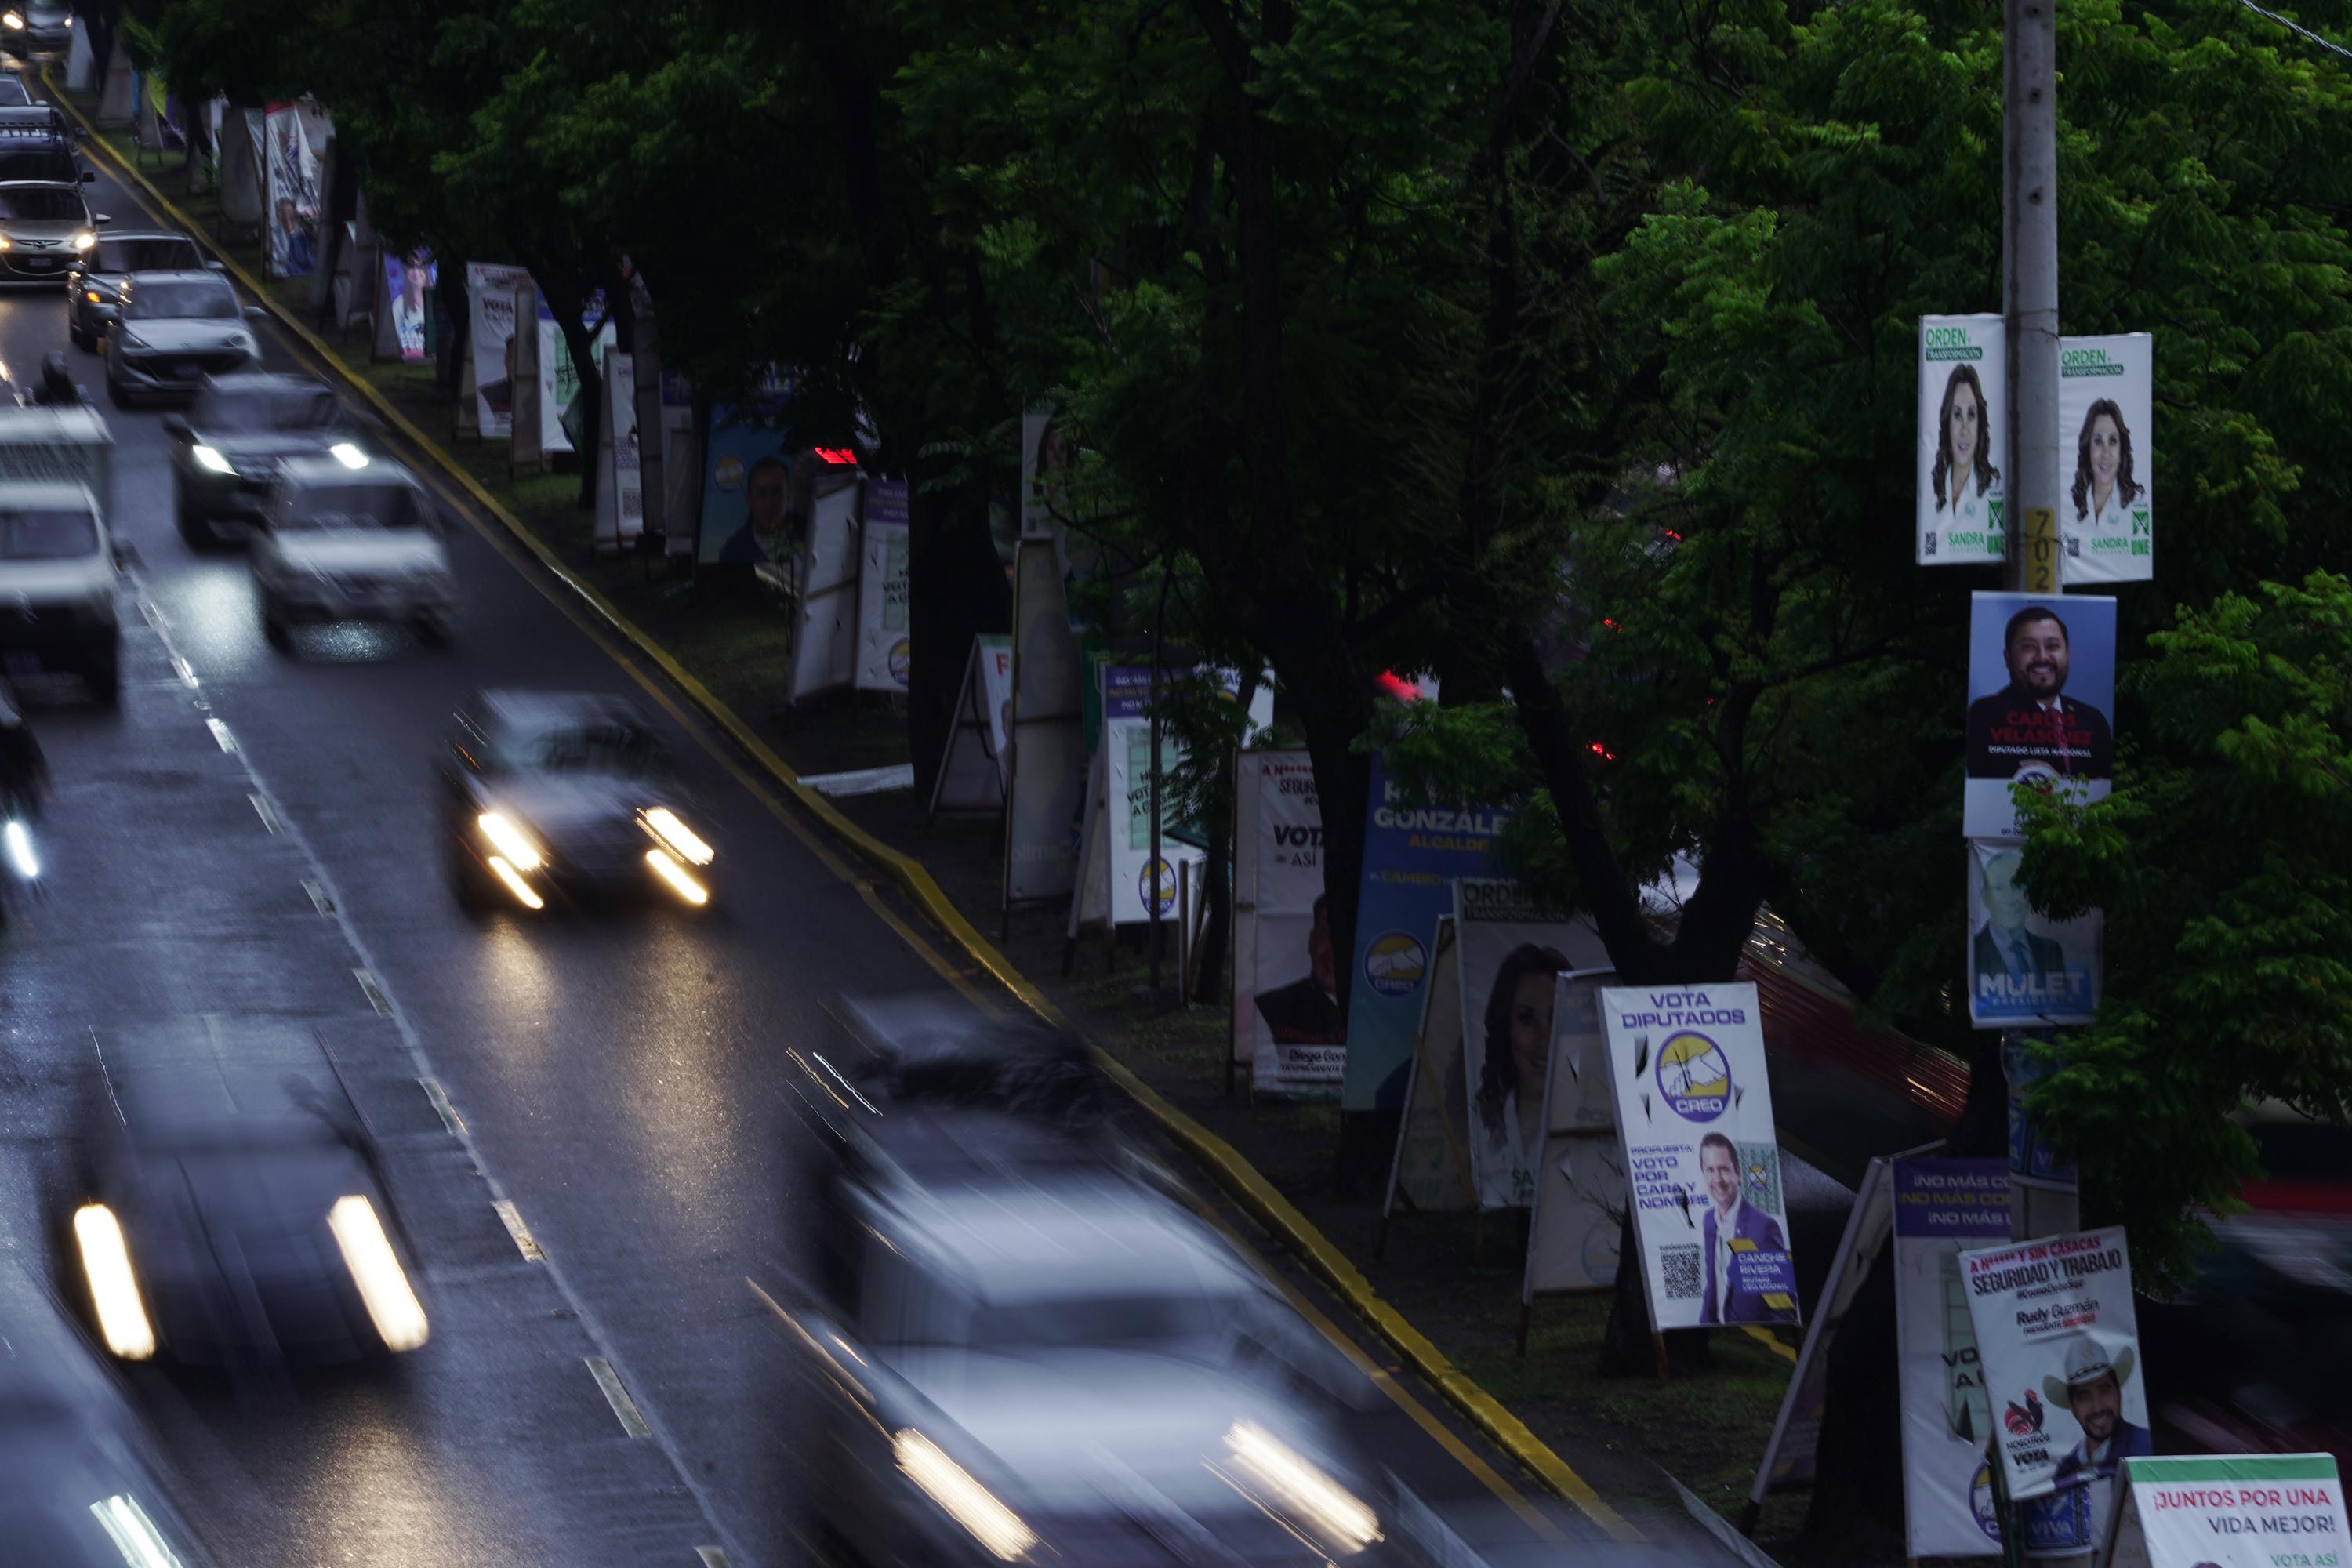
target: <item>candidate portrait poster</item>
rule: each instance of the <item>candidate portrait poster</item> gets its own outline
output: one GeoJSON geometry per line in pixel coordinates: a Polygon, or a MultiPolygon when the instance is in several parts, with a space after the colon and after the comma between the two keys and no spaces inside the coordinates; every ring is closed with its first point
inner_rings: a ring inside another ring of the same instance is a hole
{"type": "Polygon", "coordinates": [[[1560,973],[1607,967],[1607,952],[1589,922],[1572,921],[1537,901],[1520,883],[1503,879],[1463,878],[1454,881],[1455,926],[1461,968],[1460,1011],[1461,1067],[1444,1088],[1453,1124],[1462,1129],[1481,1208],[1531,1208],[1547,1140],[1543,1106],[1553,1061],[1555,992],[1560,973]]]}
{"type": "Polygon", "coordinates": [[[519,267],[468,262],[465,267],[470,323],[468,353],[472,363],[478,429],[484,439],[503,440],[510,437],[516,359],[514,299],[517,289],[531,281],[528,269],[519,267]]]}
{"type": "Polygon", "coordinates": [[[2095,910],[2067,921],[2053,920],[2034,910],[2016,878],[2022,862],[2022,845],[2011,841],[1973,840],[1969,843],[1968,927],[1969,1016],[1975,1028],[1996,1029],[2090,1023],[2095,1014],[2103,979],[2103,915],[2095,910]]]}
{"type": "Polygon", "coordinates": [[[2126,1235],[2120,1226],[1962,1253],[1960,1260],[2000,1455],[2018,1511],[2023,1547],[2032,1553],[2068,1554],[2095,1549],[2112,1512],[2113,1489],[2120,1461],[2152,1453],[2126,1235]]]}
{"type": "Polygon", "coordinates": [[[1970,838],[2018,838],[2023,831],[2010,792],[2018,784],[2089,802],[2105,797],[2112,785],[2116,604],[2109,597],[1979,592],[1973,595],[1969,653],[1964,834],[1970,838]]]}
{"type": "Polygon", "coordinates": [[[1756,987],[1744,984],[1609,988],[1601,994],[1612,1094],[1652,1321],[1660,1331],[1720,1324],[1795,1324],[1800,1311],[1756,987]]]}
{"type": "Polygon", "coordinates": [[[431,358],[436,346],[434,316],[434,290],[437,283],[437,268],[429,250],[417,250],[404,256],[388,249],[382,255],[382,294],[389,327],[390,344],[402,363],[418,363],[431,358]]]}
{"type": "Polygon", "coordinates": [[[1958,1259],[1962,1249],[2007,1241],[2011,1235],[2009,1176],[2003,1159],[1897,1159],[1892,1164],[1894,1239],[1907,1557],[1999,1556],[2002,1540],[1986,1450],[1993,1422],[1958,1259]]]}
{"type": "Polygon", "coordinates": [[[1234,1041],[1237,1058],[1249,1063],[1254,1094],[1326,1100],[1338,1095],[1346,1060],[1346,1023],[1337,1000],[1338,973],[1324,886],[1322,816],[1311,761],[1305,750],[1244,750],[1237,762],[1234,1041]]]}
{"type": "Polygon", "coordinates": [[[1452,911],[1452,879],[1491,874],[1490,854],[1508,811],[1489,805],[1411,805],[1378,754],[1374,755],[1370,777],[1347,1033],[1348,1053],[1342,1096],[1344,1110],[1402,1110],[1423,1005],[1423,989],[1437,919],[1452,911]]]}
{"type": "Polygon", "coordinates": [[[786,398],[781,385],[774,385],[751,402],[713,406],[705,453],[705,474],[697,559],[703,565],[754,566],[788,561],[799,546],[795,531],[789,525],[792,467],[788,433],[784,429],[786,398]]]}
{"type": "Polygon", "coordinates": [[[2153,351],[2150,334],[2062,338],[2060,359],[2061,479],[2060,530],[2064,550],[2063,580],[2068,585],[2146,581],[2153,579],[2152,499],[2153,351]]]}
{"type": "Polygon", "coordinates": [[[312,106],[287,102],[268,105],[265,110],[267,226],[267,257],[268,274],[274,278],[310,277],[316,269],[319,254],[320,146],[327,132],[327,118],[312,106]]]}
{"type": "Polygon", "coordinates": [[[1919,322],[1917,371],[1916,559],[1919,565],[1982,564],[2004,560],[2006,546],[2004,445],[2009,416],[2005,325],[2000,315],[1923,316],[1919,322]]]}
{"type": "Polygon", "coordinates": [[[2335,1457],[2321,1452],[2186,1458],[2133,1458],[2126,1460],[2107,1568],[2342,1568],[2352,1562],[2352,1529],[2347,1529],[2343,1487],[2335,1457]]]}

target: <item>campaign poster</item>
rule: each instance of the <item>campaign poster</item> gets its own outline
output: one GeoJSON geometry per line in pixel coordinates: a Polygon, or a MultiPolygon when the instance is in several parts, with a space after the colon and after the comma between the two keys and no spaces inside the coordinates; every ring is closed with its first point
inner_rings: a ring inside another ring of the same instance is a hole
{"type": "Polygon", "coordinates": [[[517,289],[531,281],[524,268],[469,262],[466,267],[470,326],[469,353],[473,363],[478,430],[485,439],[504,440],[510,437],[516,355],[514,323],[514,299],[517,289]]]}
{"type": "Polygon", "coordinates": [[[1346,1060],[1346,1027],[1337,999],[1338,972],[1324,885],[1322,815],[1312,763],[1305,750],[1242,751],[1237,759],[1234,1039],[1237,1058],[1249,1063],[1254,1094],[1295,1099],[1330,1100],[1338,1094],[1346,1060]]]}
{"type": "Polygon", "coordinates": [[[1465,1043],[1460,1026],[1463,983],[1456,921],[1450,912],[1440,917],[1433,935],[1427,976],[1421,989],[1423,1009],[1406,1074],[1403,1112],[1400,1119],[1389,1186],[1381,1212],[1384,1219],[1401,1211],[1423,1214],[1458,1212],[1477,1207],[1477,1196],[1467,1150],[1466,1108],[1461,1089],[1465,1043]]]}
{"type": "Polygon", "coordinates": [[[1530,1208],[1548,1138],[1544,1104],[1555,1052],[1554,1003],[1558,979],[1562,973],[1606,968],[1608,954],[1591,926],[1537,902],[1517,881],[1465,877],[1454,881],[1455,924],[1462,970],[1460,997],[1461,1073],[1444,1086],[1457,1124],[1465,1130],[1469,1161],[1481,1208],[1530,1208]]]}
{"type": "Polygon", "coordinates": [[[2103,799],[2112,788],[2116,605],[2113,597],[1979,592],[1973,595],[1969,657],[1964,835],[1970,839],[2020,838],[2024,832],[2010,792],[2019,783],[2045,793],[2062,791],[2084,803],[2103,799]]]}
{"type": "Polygon", "coordinates": [[[266,191],[268,210],[267,256],[269,276],[276,278],[309,277],[315,271],[318,257],[318,226],[320,219],[320,156],[313,136],[323,139],[323,117],[290,102],[268,105],[265,110],[266,191]]]}
{"type": "Polygon", "coordinates": [[[1372,759],[1347,1031],[1348,1053],[1342,1095],[1344,1110],[1402,1110],[1414,1034],[1422,1016],[1431,941],[1438,917],[1452,910],[1452,879],[1491,874],[1490,853],[1508,812],[1500,806],[1408,805],[1381,755],[1372,759]]]}
{"type": "MultiPolygon", "coordinates": [[[[538,296],[537,335],[541,453],[551,454],[575,450],[583,416],[582,377],[543,292],[538,296]]],[[[592,295],[583,305],[583,325],[594,334],[597,362],[616,344],[616,329],[605,311],[602,291],[592,295]]]]}
{"type": "Polygon", "coordinates": [[[2091,1023],[2095,1014],[2102,981],[2103,914],[2095,910],[2065,921],[2052,920],[2034,910],[2016,878],[2022,862],[2022,846],[2017,842],[1976,840],[1969,844],[1968,926],[1970,1019],[1977,1029],[2004,1029],[2091,1023]]]}
{"type": "Polygon", "coordinates": [[[2007,550],[2002,446],[2009,418],[2005,326],[2000,315],[1923,316],[1919,322],[1917,376],[1916,557],[1918,565],[1981,564],[2003,561],[2007,550]]]}
{"type": "Polygon", "coordinates": [[[382,256],[382,295],[390,323],[392,341],[401,363],[417,363],[432,359],[436,346],[433,307],[438,270],[429,250],[416,250],[404,256],[387,249],[382,256]]]}
{"type": "Polygon", "coordinates": [[[2095,1550],[2112,1511],[2112,1493],[2120,1460],[2152,1453],[2126,1236],[2121,1226],[1960,1253],[1960,1261],[2000,1456],[2019,1516],[2023,1548],[2031,1554],[2062,1555],[2095,1550]]]}
{"type": "Polygon", "coordinates": [[[859,648],[856,678],[857,689],[903,693],[907,690],[910,658],[907,486],[904,480],[869,479],[865,486],[859,593],[859,648]]]}
{"type": "Polygon", "coordinates": [[[750,403],[713,407],[705,454],[705,474],[698,558],[701,565],[753,566],[788,562],[798,548],[789,517],[792,471],[787,433],[782,427],[786,400],[780,386],[750,403]]]}
{"type": "Polygon", "coordinates": [[[1169,836],[1176,822],[1165,780],[1184,762],[1185,752],[1174,737],[1162,731],[1159,748],[1161,826],[1158,857],[1153,855],[1152,670],[1149,666],[1099,665],[1103,721],[1101,750],[1105,763],[1108,901],[1107,918],[1114,924],[1146,923],[1155,917],[1173,921],[1178,911],[1178,864],[1192,864],[1196,883],[1204,852],[1169,836]]]}
{"type": "Polygon", "coordinates": [[[2132,1458],[2125,1460],[2107,1568],[2340,1568],[2352,1562],[2352,1540],[2337,1463],[2329,1453],[2302,1453],[2184,1458],[2132,1458]]]}
{"type": "Polygon", "coordinates": [[[981,634],[974,637],[944,753],[929,805],[930,813],[996,812],[1002,808],[1009,781],[1008,739],[1011,723],[1012,638],[1005,635],[981,634]]]}
{"type": "Polygon", "coordinates": [[[2063,490],[2059,511],[2063,552],[2063,580],[2070,585],[2148,581],[2153,577],[2152,501],[2152,338],[2147,332],[2061,339],[2059,397],[2063,490]]]}
{"type": "Polygon", "coordinates": [[[1800,1311],[1756,987],[1745,983],[1677,986],[1611,987],[1601,997],[1614,1101],[1653,1324],[1660,1330],[1732,1324],[1795,1324],[1800,1311]]]}
{"type": "Polygon", "coordinates": [[[1893,1163],[1894,1237],[1907,1557],[1999,1556],[2002,1541],[1986,1448],[1993,1424],[1958,1258],[1963,1248],[2007,1241],[2011,1236],[2009,1173],[2002,1160],[1899,1158],[1893,1163]]]}
{"type": "Polygon", "coordinates": [[[1607,1068],[1607,1047],[1600,1014],[1600,994],[1615,972],[1603,968],[1556,975],[1552,1007],[1553,1040],[1545,1096],[1546,1142],[1536,1176],[1522,1297],[1523,1306],[1538,1295],[1611,1289],[1616,1277],[1627,1190],[1607,1068]]]}
{"type": "Polygon", "coordinates": [[[641,541],[644,531],[644,497],[634,357],[608,345],[601,352],[604,392],[600,403],[605,426],[597,458],[602,469],[595,500],[594,537],[599,549],[614,550],[641,541]]]}

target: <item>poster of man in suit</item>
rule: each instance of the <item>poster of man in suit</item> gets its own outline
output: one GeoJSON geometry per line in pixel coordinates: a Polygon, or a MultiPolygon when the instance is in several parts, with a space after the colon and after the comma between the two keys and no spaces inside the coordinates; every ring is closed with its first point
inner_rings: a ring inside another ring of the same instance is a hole
{"type": "Polygon", "coordinates": [[[1974,841],[1969,845],[1969,993],[1971,1021],[1978,1029],[2090,1023],[2096,1010],[2102,976],[2103,917],[2096,909],[2061,921],[2034,910],[2026,889],[2017,882],[2023,858],[2021,845],[2000,841],[1974,841]]]}

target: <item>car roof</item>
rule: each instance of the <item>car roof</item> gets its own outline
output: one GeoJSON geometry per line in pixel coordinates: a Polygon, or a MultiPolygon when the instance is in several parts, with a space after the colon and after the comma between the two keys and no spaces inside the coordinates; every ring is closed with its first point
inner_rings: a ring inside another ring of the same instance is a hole
{"type": "Polygon", "coordinates": [[[511,689],[485,689],[478,694],[475,705],[480,719],[509,730],[528,732],[559,728],[611,725],[650,731],[650,726],[641,710],[625,697],[612,693],[511,689]]]}
{"type": "Polygon", "coordinates": [[[292,394],[312,392],[332,393],[332,388],[320,378],[295,373],[259,371],[242,371],[214,374],[207,377],[205,384],[208,389],[239,393],[277,393],[292,394]]]}
{"type": "Polygon", "coordinates": [[[98,237],[101,242],[127,240],[138,241],[177,240],[193,246],[196,243],[192,237],[181,231],[160,229],[122,228],[110,226],[98,237]]]}
{"type": "Polygon", "coordinates": [[[173,268],[134,271],[127,276],[126,285],[141,282],[206,282],[227,287],[227,281],[224,276],[208,268],[173,268]]]}
{"type": "Polygon", "coordinates": [[[81,185],[75,182],[36,180],[8,180],[0,182],[0,191],[26,189],[39,189],[74,192],[78,196],[81,191],[81,185]]]}
{"type": "Polygon", "coordinates": [[[355,469],[331,455],[304,453],[281,459],[277,471],[277,484],[281,492],[309,488],[366,486],[378,488],[396,487],[422,493],[424,487],[413,473],[396,461],[372,456],[366,464],[355,469]]]}
{"type": "Polygon", "coordinates": [[[203,1017],[91,1032],[111,1109],[126,1130],[142,1136],[216,1128],[226,1124],[303,1126],[321,1130],[359,1124],[338,1071],[319,1037],[303,1025],[271,1019],[233,1020],[203,1017]]]}
{"type": "Polygon", "coordinates": [[[54,480],[0,481],[0,510],[38,508],[57,508],[97,510],[95,498],[87,485],[54,480]]]}
{"type": "Polygon", "coordinates": [[[987,1300],[1003,1301],[1046,1299],[1077,1290],[1139,1296],[1244,1293],[1255,1283],[1229,1247],[1169,1199],[1115,1178],[1085,1177],[1057,1182],[1017,1181],[996,1185],[933,1189],[897,1195],[880,1203],[872,1220],[886,1243],[919,1269],[952,1277],[987,1300]]]}

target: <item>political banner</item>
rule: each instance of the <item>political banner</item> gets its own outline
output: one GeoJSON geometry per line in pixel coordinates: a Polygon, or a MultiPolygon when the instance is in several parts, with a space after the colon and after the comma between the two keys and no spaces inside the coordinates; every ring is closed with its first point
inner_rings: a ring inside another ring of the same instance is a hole
{"type": "Polygon", "coordinates": [[[1971,840],[1967,897],[1970,1019],[1979,1030],[2090,1023],[2095,1015],[2102,982],[2103,915],[2095,910],[2065,921],[2055,921],[2035,910],[2015,878],[2022,861],[2022,845],[2007,840],[1971,840]]]}
{"type": "Polygon", "coordinates": [[[865,486],[859,588],[857,689],[905,693],[910,667],[909,605],[908,574],[908,531],[906,480],[869,479],[865,486]]]}
{"type": "Polygon", "coordinates": [[[1165,780],[1184,761],[1184,748],[1163,730],[1159,747],[1160,833],[1158,858],[1153,855],[1154,799],[1151,706],[1153,674],[1149,667],[1106,664],[1099,666],[1107,815],[1104,819],[1108,920],[1115,924],[1144,923],[1155,917],[1171,921],[1177,913],[1178,864],[1203,865],[1203,852],[1168,836],[1175,822],[1165,780]]]}
{"type": "Polygon", "coordinates": [[[2136,333],[2061,339],[2059,398],[2061,464],[2073,456],[2059,509],[2063,551],[2063,580],[2069,586],[2153,580],[2152,502],[2152,337],[2136,333]]]}
{"type": "Polygon", "coordinates": [[[787,398],[782,384],[773,384],[747,404],[714,405],[704,456],[705,471],[697,556],[700,565],[753,567],[789,562],[798,546],[788,519],[792,487],[792,461],[784,423],[787,398]]]}
{"type": "Polygon", "coordinates": [[[2016,839],[2024,831],[2010,793],[2019,784],[2088,802],[2103,799],[2111,789],[2116,658],[2116,601],[2109,597],[1979,592],[1973,595],[1968,672],[1964,834],[1968,838],[2016,839]]]}
{"type": "Polygon", "coordinates": [[[604,438],[599,442],[600,476],[595,499],[594,542],[599,549],[614,550],[637,543],[646,531],[634,356],[609,346],[602,350],[604,438]]]}
{"type": "Polygon", "coordinates": [[[1328,1100],[1336,1097],[1346,1064],[1346,1024],[1337,1003],[1338,977],[1324,889],[1322,815],[1311,760],[1305,750],[1243,750],[1236,758],[1233,1042],[1235,1058],[1250,1065],[1253,1094],[1286,1098],[1328,1100]]]}
{"type": "MultiPolygon", "coordinates": [[[[539,382],[540,451],[546,455],[574,451],[583,416],[581,376],[562,331],[543,293],[538,295],[537,361],[539,382]]],[[[616,329],[606,312],[601,290],[583,303],[583,326],[593,334],[597,362],[616,344],[616,329]]]]}
{"type": "Polygon", "coordinates": [[[929,805],[930,814],[1001,811],[1009,784],[1012,669],[1012,640],[1010,636],[982,634],[974,637],[929,805]]]}
{"type": "Polygon", "coordinates": [[[1652,1321],[1660,1331],[1715,1324],[1797,1323],[1800,1312],[1756,987],[1745,983],[1691,986],[1612,987],[1601,997],[1613,1095],[1652,1321]]]}
{"type": "Polygon", "coordinates": [[[1382,1210],[1383,1222],[1401,1211],[1420,1214],[1459,1212],[1477,1206],[1477,1194],[1468,1158],[1465,1110],[1460,1086],[1463,1076],[1463,1038],[1460,1029],[1461,970],[1456,921],[1451,912],[1441,915],[1432,938],[1427,977],[1421,987],[1423,1007],[1405,1076],[1403,1103],[1382,1210]]]}
{"type": "Polygon", "coordinates": [[[802,509],[796,549],[772,567],[792,586],[789,700],[795,703],[851,684],[855,679],[858,580],[860,566],[858,520],[861,479],[856,468],[818,461],[795,475],[795,498],[802,509]]]}
{"type": "Polygon", "coordinates": [[[310,277],[315,270],[318,258],[318,226],[320,218],[320,150],[326,135],[327,119],[314,107],[282,101],[265,108],[266,188],[268,213],[266,253],[268,275],[273,278],[310,277]]]}
{"type": "Polygon", "coordinates": [[[1919,321],[1917,374],[1916,558],[1919,565],[1979,564],[2001,562],[2006,554],[2005,488],[2000,462],[2006,456],[1998,443],[2009,417],[2005,325],[2000,315],[1923,316],[1919,321]]]}
{"type": "Polygon", "coordinates": [[[2031,1554],[2063,1555],[2094,1550],[2112,1511],[2112,1491],[2119,1461],[2151,1453],[2144,1377],[2139,1375],[2137,1324],[2125,1231],[2113,1227],[1959,1254],[2000,1458],[2019,1519],[2022,1546],[2031,1554]]]}
{"type": "Polygon", "coordinates": [[[1554,1005],[1558,978],[1564,972],[1606,969],[1609,955],[1589,922],[1571,920],[1534,900],[1520,883],[1500,879],[1460,878],[1453,885],[1461,973],[1459,1028],[1462,1072],[1444,1085],[1454,1121],[1465,1129],[1469,1160],[1481,1208],[1531,1208],[1548,1135],[1544,1105],[1555,1052],[1554,1005]]]}
{"type": "Polygon", "coordinates": [[[510,436],[516,358],[514,300],[517,290],[531,281],[528,270],[519,267],[468,262],[466,270],[470,324],[468,354],[473,367],[477,416],[479,433],[486,439],[504,440],[510,436]]]}
{"type": "Polygon", "coordinates": [[[1539,1295],[1612,1289],[1616,1277],[1626,1192],[1600,1013],[1600,994],[1615,971],[1596,968],[1560,973],[1554,978],[1550,1064],[1546,1077],[1543,1152],[1536,1172],[1522,1295],[1523,1308],[1539,1295]]]}
{"type": "Polygon", "coordinates": [[[1342,1096],[1344,1110],[1401,1110],[1414,1036],[1423,1010],[1423,987],[1436,918],[1451,910],[1453,878],[1491,874],[1490,852],[1508,812],[1498,806],[1408,805],[1381,755],[1372,759],[1347,1029],[1348,1053],[1342,1096]]]}
{"type": "Polygon", "coordinates": [[[379,359],[415,363],[432,359],[437,346],[434,290],[437,284],[437,268],[429,250],[420,249],[404,256],[386,248],[381,256],[380,308],[373,353],[379,359]]]}
{"type": "Polygon", "coordinates": [[[2181,1458],[2132,1458],[2126,1459],[2105,1568],[2342,1568],[2352,1562],[2352,1539],[2336,1459],[2327,1453],[2181,1458]]]}
{"type": "Polygon", "coordinates": [[[1088,769],[1081,738],[1084,701],[1078,642],[1069,618],[1066,586],[1053,539],[1033,534],[1017,542],[1014,564],[1014,636],[1007,818],[1003,899],[1005,904],[1066,896],[1076,890],[1088,769]]]}
{"type": "Polygon", "coordinates": [[[1894,1236],[1907,1557],[1999,1556],[2002,1539],[1987,1450],[1993,1422],[1958,1259],[1962,1248],[2011,1238],[2008,1170],[2001,1160],[1903,1158],[1893,1163],[1894,1236]]]}

